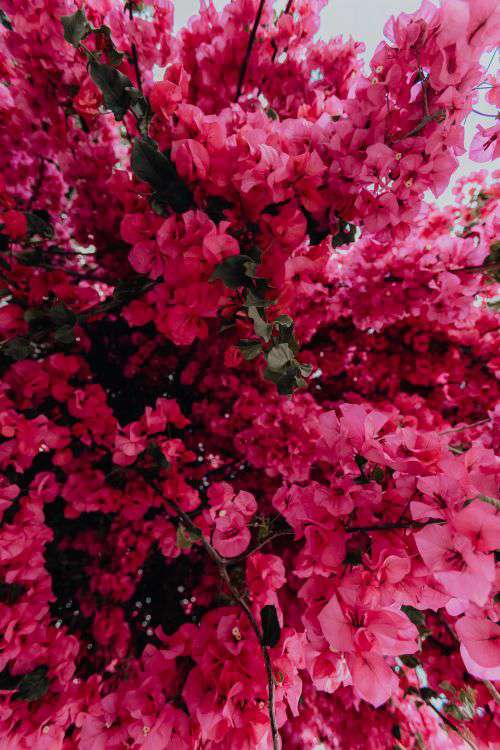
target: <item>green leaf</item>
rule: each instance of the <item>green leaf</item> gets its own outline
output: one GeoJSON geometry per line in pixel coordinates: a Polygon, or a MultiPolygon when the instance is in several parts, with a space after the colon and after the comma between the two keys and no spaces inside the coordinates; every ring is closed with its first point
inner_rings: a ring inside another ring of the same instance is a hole
{"type": "Polygon", "coordinates": [[[413,655],[401,655],[400,658],[403,664],[407,667],[413,669],[420,665],[420,661],[413,655]]]}
{"type": "Polygon", "coordinates": [[[0,22],[3,26],[9,30],[13,30],[13,27],[10,21],[5,12],[1,9],[0,10],[0,22]]]}
{"type": "Polygon", "coordinates": [[[238,343],[238,347],[243,356],[245,360],[249,361],[254,359],[259,356],[262,351],[262,346],[260,342],[256,341],[242,340],[238,343]]]}
{"type": "Polygon", "coordinates": [[[15,699],[30,701],[34,701],[39,699],[44,696],[48,688],[48,681],[47,676],[48,668],[45,666],[40,666],[31,672],[23,676],[19,684],[18,689],[14,696],[15,699]]]}
{"type": "Polygon", "coordinates": [[[267,363],[270,370],[277,371],[281,371],[289,363],[294,359],[294,355],[288,344],[282,343],[273,346],[266,354],[267,363]]]}
{"type": "Polygon", "coordinates": [[[254,324],[254,328],[255,334],[261,338],[266,342],[268,342],[270,338],[271,334],[272,326],[265,321],[261,314],[259,309],[255,307],[248,307],[248,313],[249,317],[253,320],[254,324]]]}
{"type": "Polygon", "coordinates": [[[84,10],[80,9],[73,14],[61,17],[61,22],[64,29],[64,39],[75,47],[78,48],[81,41],[88,33],[91,27],[87,20],[84,10]]]}
{"type": "Polygon", "coordinates": [[[299,367],[301,375],[305,378],[310,376],[314,367],[311,364],[307,363],[299,363],[299,367]]]}
{"type": "Polygon", "coordinates": [[[278,392],[282,395],[291,395],[294,391],[296,389],[304,387],[306,384],[305,380],[300,375],[300,371],[296,363],[291,363],[282,370],[276,371],[267,368],[264,373],[264,377],[277,385],[278,392]]]}
{"type": "Polygon", "coordinates": [[[11,340],[2,347],[2,352],[11,358],[17,361],[28,358],[31,352],[29,341],[22,337],[18,337],[11,340]]]}
{"type": "Polygon", "coordinates": [[[484,502],[493,506],[496,510],[500,510],[500,500],[497,499],[483,494],[481,494],[476,498],[484,502]]]}
{"type": "Polygon", "coordinates": [[[276,646],[280,639],[281,633],[281,629],[279,623],[276,609],[274,605],[265,605],[261,610],[262,640],[264,646],[272,647],[276,646]]]}
{"type": "Polygon", "coordinates": [[[99,62],[95,60],[91,60],[89,64],[89,72],[93,81],[102,92],[104,104],[106,108],[112,111],[117,121],[122,120],[131,103],[130,91],[133,87],[132,83],[128,77],[112,66],[99,62]]]}
{"type": "Polygon", "coordinates": [[[30,235],[38,235],[42,237],[50,239],[53,235],[53,229],[50,223],[50,218],[47,212],[43,211],[37,212],[35,211],[26,213],[27,224],[30,235]]]}
{"type": "Polygon", "coordinates": [[[77,320],[77,317],[73,311],[66,307],[65,303],[59,303],[52,306],[48,314],[53,323],[58,327],[63,326],[74,326],[77,320]]]}
{"type": "Polygon", "coordinates": [[[69,345],[75,343],[75,332],[73,327],[69,325],[64,325],[57,329],[54,334],[54,339],[59,343],[65,345],[69,345]]]}
{"type": "Polygon", "coordinates": [[[170,464],[160,447],[155,441],[151,441],[148,447],[148,451],[156,466],[166,469],[170,468],[170,464]]]}
{"type": "Polygon", "coordinates": [[[403,605],[401,609],[406,615],[412,623],[416,626],[419,631],[426,628],[426,618],[425,613],[411,606],[407,605],[403,605]]]}
{"type": "MultiPolygon", "coordinates": [[[[244,305],[247,307],[255,307],[260,309],[264,309],[275,304],[273,300],[267,300],[255,293],[254,289],[247,289],[245,296],[245,300],[244,305]]],[[[264,280],[258,279],[256,280],[260,282],[264,280]]]]}
{"type": "Polygon", "coordinates": [[[137,178],[151,185],[158,198],[162,198],[178,213],[185,211],[192,205],[192,194],[179,177],[175,168],[170,159],[160,151],[155,143],[149,139],[141,138],[136,138],[133,145],[131,159],[131,168],[137,178]]]}
{"type": "Polygon", "coordinates": [[[427,702],[431,700],[431,699],[435,699],[439,697],[438,692],[428,687],[421,687],[420,690],[420,695],[425,702],[427,702]]]}
{"type": "Polygon", "coordinates": [[[181,523],[177,528],[176,541],[178,548],[182,550],[190,549],[193,544],[194,543],[201,538],[201,531],[187,530],[181,523]]]}
{"type": "Polygon", "coordinates": [[[224,259],[219,263],[210,277],[210,282],[219,279],[230,289],[237,289],[248,284],[249,278],[253,277],[256,266],[255,262],[247,255],[233,255],[224,259]]]}

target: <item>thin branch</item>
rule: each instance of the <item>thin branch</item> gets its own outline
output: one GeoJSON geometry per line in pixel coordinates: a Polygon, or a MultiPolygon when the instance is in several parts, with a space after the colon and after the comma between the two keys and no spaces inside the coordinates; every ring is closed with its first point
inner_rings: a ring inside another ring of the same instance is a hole
{"type": "Polygon", "coordinates": [[[43,179],[45,170],[45,166],[46,158],[42,156],[40,159],[40,164],[38,173],[33,189],[32,193],[27,205],[27,210],[30,211],[34,203],[37,199],[39,195],[40,190],[43,183],[43,179]]]}
{"type": "Polygon", "coordinates": [[[295,532],[291,530],[286,530],[278,532],[268,537],[252,549],[241,555],[237,557],[231,558],[227,561],[227,564],[236,564],[243,561],[265,546],[273,541],[278,538],[285,536],[294,536],[295,532]]]}
{"type": "Polygon", "coordinates": [[[265,0],[260,0],[260,2],[248,43],[244,58],[240,70],[235,100],[237,102],[241,94],[244,81],[250,57],[253,45],[254,44],[257,31],[263,11],[265,3],[265,0]]]}
{"type": "Polygon", "coordinates": [[[464,272],[468,272],[483,271],[494,270],[500,267],[500,262],[494,262],[496,263],[485,264],[473,266],[468,266],[460,268],[454,268],[448,269],[451,273],[464,272]]]}
{"type": "Polygon", "coordinates": [[[483,682],[488,691],[497,704],[500,705],[500,693],[490,680],[483,680],[483,682]]]}
{"type": "Polygon", "coordinates": [[[268,709],[273,745],[273,750],[280,750],[280,741],[275,712],[275,681],[272,670],[272,664],[268,649],[263,640],[263,634],[250,608],[244,598],[233,584],[227,570],[228,561],[219,554],[204,535],[199,536],[200,530],[193,522],[191,518],[181,508],[176,501],[166,497],[156,483],[139,470],[137,470],[147,484],[171,506],[190,530],[195,532],[199,538],[203,547],[216,565],[219,575],[235,600],[243,610],[260,644],[266,669],[268,693],[268,709]]]}
{"type": "Polygon", "coordinates": [[[476,108],[471,108],[471,111],[478,115],[491,118],[498,119],[499,119],[499,115],[497,114],[485,113],[475,109],[476,108]]]}
{"type": "Polygon", "coordinates": [[[485,424],[491,421],[490,417],[485,418],[475,422],[458,427],[453,428],[437,433],[440,435],[444,435],[458,432],[485,424]]]}
{"type": "Polygon", "coordinates": [[[415,127],[406,134],[393,139],[392,138],[392,142],[397,142],[416,135],[428,124],[433,121],[438,121],[446,115],[446,110],[443,108],[432,114],[425,115],[415,127]]]}
{"type": "Polygon", "coordinates": [[[474,750],[478,750],[476,744],[465,735],[456,725],[451,722],[449,718],[428,700],[424,702],[439,716],[446,726],[448,726],[451,730],[455,732],[474,750]]]}
{"type": "Polygon", "coordinates": [[[376,524],[365,526],[354,526],[345,528],[346,533],[366,532],[377,531],[384,531],[397,529],[422,528],[428,525],[437,524],[441,525],[446,522],[442,519],[437,519],[433,518],[425,522],[413,521],[412,520],[391,522],[383,524],[376,524]]]}
{"type": "MultiPolygon", "coordinates": [[[[138,60],[138,55],[136,46],[134,42],[131,42],[132,62],[135,70],[137,85],[140,91],[142,92],[142,82],[140,70],[138,60]]],[[[132,2],[129,2],[128,7],[130,21],[134,20],[133,19],[133,9],[132,2]]]]}

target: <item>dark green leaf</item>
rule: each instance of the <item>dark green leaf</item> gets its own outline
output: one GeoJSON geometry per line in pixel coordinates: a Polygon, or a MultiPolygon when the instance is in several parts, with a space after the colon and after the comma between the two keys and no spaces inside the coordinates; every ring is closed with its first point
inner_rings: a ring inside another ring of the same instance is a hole
{"type": "Polygon", "coordinates": [[[177,528],[176,542],[179,549],[183,550],[191,548],[192,544],[196,541],[200,539],[201,535],[201,531],[187,530],[181,523],[177,528]]]}
{"type": "Polygon", "coordinates": [[[53,323],[58,327],[63,326],[71,326],[75,325],[77,318],[74,312],[65,306],[64,303],[57,303],[59,304],[53,305],[48,314],[53,323]]]}
{"type": "Polygon", "coordinates": [[[78,48],[81,41],[87,34],[90,30],[90,26],[87,20],[84,10],[80,9],[70,15],[60,17],[64,30],[64,39],[75,47],[78,48]]]}
{"type": "Polygon", "coordinates": [[[276,609],[274,605],[265,605],[261,610],[262,640],[264,645],[272,648],[279,642],[281,634],[281,629],[279,623],[276,609]]]}
{"type": "Polygon", "coordinates": [[[249,361],[254,359],[259,356],[262,350],[262,346],[260,342],[256,341],[242,340],[238,343],[238,347],[242,354],[245,360],[249,361]]]}
{"type": "Polygon", "coordinates": [[[418,630],[425,629],[426,621],[425,613],[411,606],[407,605],[402,605],[401,609],[415,626],[416,626],[418,630]]]}
{"type": "Polygon", "coordinates": [[[409,668],[413,669],[419,666],[420,662],[415,656],[411,655],[401,655],[400,658],[403,664],[409,668]]]}
{"type": "Polygon", "coordinates": [[[28,358],[30,354],[30,345],[28,340],[22,337],[18,337],[11,340],[2,347],[2,352],[11,358],[17,361],[28,358]]]}
{"type": "Polygon", "coordinates": [[[428,687],[424,687],[420,688],[420,695],[423,699],[423,700],[427,702],[432,699],[435,699],[439,697],[437,692],[434,690],[428,687]]]}
{"type": "Polygon", "coordinates": [[[255,307],[248,307],[248,313],[249,317],[253,320],[254,324],[254,328],[255,334],[261,338],[266,342],[268,342],[271,334],[272,326],[265,321],[261,314],[259,309],[255,307]]]}
{"type": "Polygon", "coordinates": [[[64,325],[59,328],[55,331],[54,338],[58,343],[66,345],[73,344],[75,341],[75,332],[73,327],[69,325],[64,325]]]}
{"type": "Polygon", "coordinates": [[[137,178],[151,185],[157,196],[168,203],[176,212],[186,211],[192,204],[192,196],[190,191],[179,177],[171,160],[160,151],[155,143],[150,140],[135,138],[132,150],[131,163],[132,170],[137,178]]]}
{"type": "Polygon", "coordinates": [[[305,378],[310,376],[312,372],[313,367],[311,364],[307,363],[299,363],[299,367],[301,375],[305,378]]]}
{"type": "Polygon", "coordinates": [[[9,30],[13,30],[13,27],[10,21],[5,13],[1,8],[0,11],[0,22],[3,26],[9,30]]]}
{"type": "Polygon", "coordinates": [[[129,89],[133,88],[132,83],[128,77],[115,68],[110,65],[100,63],[95,60],[91,60],[89,64],[89,72],[93,81],[102,92],[105,107],[113,112],[116,120],[122,120],[131,103],[131,98],[129,89]]]}
{"type": "Polygon", "coordinates": [[[21,700],[32,701],[37,700],[44,696],[48,689],[47,668],[46,666],[40,666],[31,672],[23,676],[20,682],[14,698],[21,700]]]}
{"type": "MultiPolygon", "coordinates": [[[[274,304],[273,300],[268,300],[263,297],[256,294],[253,289],[247,289],[245,296],[245,303],[244,303],[246,307],[255,307],[260,309],[264,309],[274,304]]],[[[263,281],[259,279],[258,281],[263,281]]]]}
{"type": "Polygon", "coordinates": [[[269,370],[280,371],[289,363],[294,359],[293,353],[288,344],[284,343],[275,345],[267,352],[266,357],[269,370]]]}
{"type": "Polygon", "coordinates": [[[243,255],[234,255],[226,258],[219,263],[210,277],[210,282],[219,279],[230,289],[237,289],[248,284],[249,278],[253,277],[255,270],[256,264],[249,256],[243,255]]]}
{"type": "Polygon", "coordinates": [[[148,451],[156,466],[161,468],[168,469],[170,464],[160,447],[155,441],[151,441],[148,447],[148,451]]]}
{"type": "Polygon", "coordinates": [[[28,212],[26,215],[28,230],[31,236],[38,235],[50,239],[53,235],[53,229],[50,223],[50,218],[47,212],[28,212]]]}

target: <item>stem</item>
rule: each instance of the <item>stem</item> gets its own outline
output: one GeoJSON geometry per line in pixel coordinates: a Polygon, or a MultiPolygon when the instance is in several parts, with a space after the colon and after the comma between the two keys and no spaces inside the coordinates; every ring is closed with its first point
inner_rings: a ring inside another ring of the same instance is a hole
{"type": "MultiPolygon", "coordinates": [[[[278,52],[278,48],[276,44],[275,44],[273,39],[273,54],[270,62],[274,62],[278,52]]],[[[283,13],[283,15],[288,15],[291,9],[292,4],[294,0],[288,0],[287,6],[286,7],[283,13]]],[[[287,50],[287,47],[285,47],[284,52],[288,51],[287,50]]]]}
{"type": "Polygon", "coordinates": [[[393,142],[397,142],[416,135],[429,123],[432,121],[438,120],[446,115],[446,111],[444,108],[439,110],[433,114],[425,115],[419,123],[411,130],[406,134],[393,139],[393,142]]]}
{"type": "Polygon", "coordinates": [[[454,273],[463,271],[464,272],[485,271],[490,270],[494,270],[500,267],[500,262],[494,262],[496,263],[485,264],[474,266],[470,266],[459,268],[454,268],[448,269],[450,272],[454,273]]]}
{"type": "Polygon", "coordinates": [[[27,210],[30,211],[33,204],[37,199],[43,182],[44,173],[45,169],[45,157],[40,157],[40,165],[38,174],[34,185],[32,194],[28,202],[27,206],[27,210]]]}
{"type": "Polygon", "coordinates": [[[483,680],[483,682],[488,691],[497,704],[500,705],[500,693],[490,680],[483,680]]]}
{"type": "Polygon", "coordinates": [[[458,432],[485,424],[491,421],[490,417],[485,418],[475,422],[458,427],[453,428],[437,433],[440,435],[444,435],[458,432]]]}
{"type": "Polygon", "coordinates": [[[476,108],[471,108],[471,111],[478,115],[491,118],[498,119],[499,115],[495,114],[485,113],[475,109],[476,108]]]}
{"type": "MultiPolygon", "coordinates": [[[[132,62],[135,70],[137,85],[140,91],[142,92],[142,82],[140,70],[138,60],[138,55],[136,46],[134,42],[131,42],[132,62]]],[[[129,2],[128,7],[130,21],[134,20],[133,19],[133,11],[132,2],[129,2]]]]}
{"type": "Polygon", "coordinates": [[[285,536],[294,536],[295,532],[291,530],[289,531],[283,531],[277,532],[273,534],[257,545],[252,549],[245,553],[237,557],[232,558],[228,560],[228,564],[236,564],[246,559],[269,543],[278,538],[285,536]]]}
{"type": "Polygon", "coordinates": [[[260,2],[248,43],[244,58],[240,70],[235,100],[237,102],[241,94],[248,64],[258,28],[265,4],[265,0],[260,0],[260,2]]]}
{"type": "MultiPolygon", "coordinates": [[[[200,540],[202,545],[212,560],[215,562],[219,575],[235,600],[244,612],[260,644],[266,669],[268,692],[268,709],[273,745],[273,750],[280,750],[279,732],[276,721],[275,710],[275,682],[272,670],[272,664],[268,649],[263,640],[263,635],[255,618],[249,606],[232,582],[227,569],[228,561],[217,552],[205,536],[201,535],[200,540]]],[[[177,502],[166,497],[156,483],[138,469],[137,470],[147,484],[173,508],[189,529],[198,535],[200,531],[190,518],[182,509],[177,502]]]]}
{"type": "Polygon", "coordinates": [[[359,526],[349,527],[345,529],[346,533],[377,531],[382,531],[398,529],[418,528],[422,528],[428,525],[435,524],[443,525],[446,522],[442,519],[434,519],[434,518],[425,522],[413,521],[399,521],[382,524],[377,524],[365,526],[359,526]]]}
{"type": "Polygon", "coordinates": [[[474,750],[478,750],[476,745],[462,733],[458,727],[450,721],[450,719],[428,700],[424,702],[439,716],[446,726],[447,726],[455,732],[474,750]]]}

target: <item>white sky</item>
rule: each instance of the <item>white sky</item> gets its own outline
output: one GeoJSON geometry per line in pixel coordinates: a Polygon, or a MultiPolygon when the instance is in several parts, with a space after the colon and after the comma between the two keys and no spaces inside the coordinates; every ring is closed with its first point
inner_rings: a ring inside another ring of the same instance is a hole
{"type": "MultiPolygon", "coordinates": [[[[330,0],[321,15],[320,37],[326,39],[341,34],[346,37],[351,36],[366,45],[365,59],[369,60],[379,41],[383,39],[383,26],[391,15],[397,15],[402,12],[413,12],[420,6],[420,0],[330,0]]],[[[176,29],[184,26],[190,17],[198,12],[199,0],[174,0],[175,9],[174,24],[176,29]]],[[[478,123],[488,127],[494,121],[471,113],[466,122],[466,147],[468,147],[478,123]]],[[[466,154],[460,158],[460,166],[453,178],[452,183],[459,177],[470,172],[483,168],[484,166],[471,161],[466,154]]],[[[440,199],[441,204],[451,201],[451,191],[449,187],[440,199]]],[[[484,102],[477,107],[486,112],[495,111],[484,102]]],[[[226,0],[214,0],[215,5],[219,10],[226,4],[226,0]]],[[[495,66],[491,65],[490,72],[494,72],[495,66]]],[[[489,54],[483,62],[488,63],[489,54]]],[[[498,159],[494,166],[499,168],[498,159]]]]}

